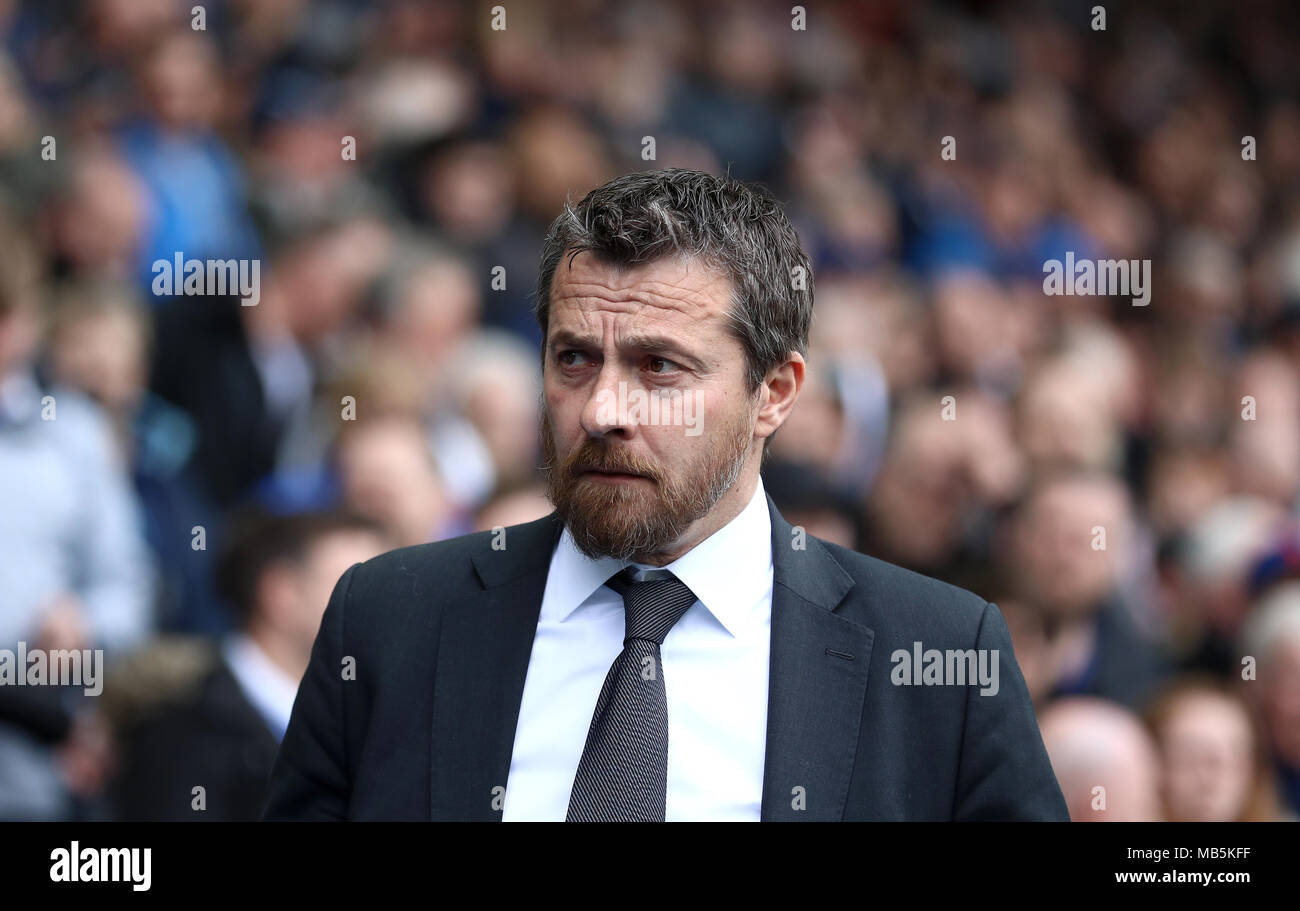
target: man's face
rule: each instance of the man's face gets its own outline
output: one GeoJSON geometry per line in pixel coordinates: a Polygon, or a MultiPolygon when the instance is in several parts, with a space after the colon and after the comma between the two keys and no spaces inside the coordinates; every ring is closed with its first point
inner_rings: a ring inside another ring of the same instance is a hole
{"type": "Polygon", "coordinates": [[[257,609],[253,619],[254,627],[295,649],[304,669],[331,595],[338,578],[353,564],[366,561],[392,546],[390,539],[366,529],[335,529],[318,537],[310,544],[302,560],[284,559],[272,563],[258,581],[257,609]]]}
{"type": "Polygon", "coordinates": [[[552,285],[545,356],[543,436],[548,472],[548,494],[584,554],[647,562],[665,562],[723,525],[709,521],[724,509],[744,507],[723,499],[749,463],[762,453],[754,434],[761,396],[747,390],[745,350],[727,327],[732,288],[726,275],[693,260],[670,259],[631,267],[607,266],[585,252],[559,262],[552,285]]]}
{"type": "Polygon", "coordinates": [[[1165,722],[1160,733],[1163,756],[1163,785],[1171,819],[1198,822],[1233,821],[1240,817],[1249,799],[1253,773],[1253,736],[1249,716],[1233,702],[1218,695],[1195,693],[1183,697],[1178,707],[1165,722]]]}
{"type": "Polygon", "coordinates": [[[1119,568],[1117,554],[1126,553],[1130,520],[1128,504],[1121,489],[1109,480],[1083,478],[1057,481],[1037,493],[1021,520],[1015,547],[1019,580],[1028,596],[1056,615],[1078,617],[1096,608],[1117,583],[1119,568]],[[1105,529],[1105,547],[1100,545],[1099,529],[1105,529]]]}
{"type": "Polygon", "coordinates": [[[1289,635],[1274,644],[1266,666],[1261,663],[1260,687],[1264,724],[1271,738],[1274,751],[1281,760],[1291,766],[1300,766],[1300,637],[1289,635]]]}
{"type": "Polygon", "coordinates": [[[297,599],[300,640],[309,650],[319,628],[324,611],[335,585],[344,572],[355,563],[366,561],[382,553],[392,545],[388,540],[373,532],[358,529],[335,531],[321,537],[310,548],[306,559],[301,566],[298,577],[300,586],[297,599]]]}

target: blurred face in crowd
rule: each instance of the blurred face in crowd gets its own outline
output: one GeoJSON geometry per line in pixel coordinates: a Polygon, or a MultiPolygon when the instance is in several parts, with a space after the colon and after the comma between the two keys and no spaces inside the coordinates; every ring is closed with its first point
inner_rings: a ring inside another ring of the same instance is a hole
{"type": "Polygon", "coordinates": [[[803,379],[803,360],[797,353],[754,392],[748,390],[744,347],[727,326],[732,291],[728,277],[691,259],[669,259],[624,268],[603,264],[586,252],[561,259],[552,285],[544,373],[544,444],[549,461],[548,494],[585,553],[665,565],[725,524],[743,509],[757,474],[763,440],[781,425],[803,379]],[[658,422],[634,405],[654,398],[661,404],[658,422]],[[682,398],[681,420],[669,417],[673,397],[682,398]]]}
{"type": "Polygon", "coordinates": [[[423,201],[449,235],[470,240],[483,240],[497,235],[508,221],[512,208],[515,178],[504,150],[495,143],[475,142],[455,149],[438,158],[428,169],[423,186],[423,201]]]}
{"type": "Polygon", "coordinates": [[[1019,582],[1026,597],[1059,615],[1077,615],[1091,609],[1116,586],[1119,556],[1127,551],[1130,516],[1125,492],[1118,482],[1104,476],[1065,478],[1050,482],[1034,494],[1019,519],[1014,543],[1019,582]]]}
{"type": "Polygon", "coordinates": [[[869,507],[875,531],[890,559],[912,566],[931,566],[944,560],[954,547],[960,532],[961,510],[967,499],[962,479],[962,443],[941,418],[937,409],[919,404],[905,405],[891,430],[890,448],[878,478],[870,493],[869,507]]]}
{"type": "Polygon", "coordinates": [[[1002,612],[1011,637],[1015,656],[1030,695],[1036,706],[1041,706],[1050,696],[1055,680],[1051,665],[1049,644],[1041,614],[1030,606],[1009,597],[998,597],[993,600],[1002,612]]]}
{"type": "Polygon", "coordinates": [[[465,397],[464,411],[488,447],[497,476],[503,483],[518,482],[533,476],[537,463],[536,439],[530,435],[521,439],[518,429],[534,425],[537,418],[537,386],[534,378],[515,375],[517,371],[505,369],[481,377],[465,397]]]}
{"type": "Polygon", "coordinates": [[[402,292],[391,326],[393,343],[412,357],[413,362],[431,367],[439,364],[476,324],[480,305],[479,292],[472,275],[458,260],[436,259],[425,264],[411,276],[402,292]]]}
{"type": "Polygon", "coordinates": [[[845,431],[845,418],[843,406],[825,375],[810,369],[801,396],[800,407],[790,417],[787,432],[773,439],[772,454],[789,460],[811,465],[828,472],[834,470],[835,460],[842,450],[845,431]]]}
{"type": "Polygon", "coordinates": [[[1058,701],[1047,708],[1039,718],[1040,731],[1073,822],[1097,821],[1126,822],[1159,821],[1159,763],[1156,749],[1143,725],[1128,711],[1110,702],[1090,697],[1075,697],[1058,701]]]}
{"type": "Polygon", "coordinates": [[[1008,309],[1005,293],[987,276],[975,270],[952,273],[935,281],[935,310],[938,347],[943,361],[953,371],[964,376],[972,376],[995,365],[998,360],[1005,357],[1011,334],[1007,319],[1008,309]]]}
{"type": "Polygon", "coordinates": [[[335,583],[349,567],[379,554],[386,549],[387,542],[379,535],[359,529],[333,531],[316,539],[300,563],[282,563],[270,568],[261,579],[259,622],[264,632],[270,632],[297,652],[305,666],[335,583]]]}
{"type": "Polygon", "coordinates": [[[1278,758],[1293,768],[1300,768],[1300,636],[1291,635],[1280,639],[1273,647],[1266,661],[1261,659],[1259,681],[1259,698],[1263,719],[1273,748],[1278,758]]]}
{"type": "Polygon", "coordinates": [[[400,546],[424,543],[432,540],[446,517],[449,505],[431,453],[429,442],[418,420],[393,417],[379,417],[350,431],[340,442],[338,465],[344,500],[349,508],[382,524],[400,546]]]}
{"type": "Polygon", "coordinates": [[[484,505],[475,518],[474,531],[485,531],[500,527],[522,524],[543,518],[552,512],[552,506],[546,496],[544,488],[539,485],[500,496],[484,505]]]}
{"type": "Polygon", "coordinates": [[[52,346],[51,352],[54,374],[63,382],[88,392],[107,408],[114,412],[132,407],[138,400],[145,382],[146,360],[145,340],[141,326],[134,314],[122,309],[107,309],[101,312],[85,314],[63,326],[52,346]]]}
{"type": "Polygon", "coordinates": [[[153,113],[165,127],[180,129],[207,126],[217,112],[223,80],[218,78],[216,59],[211,45],[196,33],[182,31],[170,36],[161,43],[147,63],[143,74],[144,94],[149,100],[153,113]]]}
{"type": "Polygon", "coordinates": [[[1244,363],[1237,378],[1236,403],[1248,394],[1255,400],[1257,408],[1255,419],[1234,421],[1231,425],[1230,449],[1236,486],[1244,492],[1271,499],[1283,505],[1293,502],[1300,485],[1300,391],[1300,378],[1287,360],[1278,353],[1254,355],[1244,363]]]}
{"type": "Polygon", "coordinates": [[[1026,456],[1038,467],[1070,467],[1102,469],[1115,462],[1119,440],[1104,388],[1076,364],[1059,360],[1043,367],[1028,384],[1019,406],[1019,431],[1026,456]]]}
{"type": "Polygon", "coordinates": [[[1251,792],[1254,744],[1249,720],[1243,708],[1228,698],[1210,692],[1194,692],[1179,699],[1157,731],[1161,749],[1164,774],[1163,786],[1168,818],[1173,821],[1237,821],[1241,816],[1251,792]]]}
{"type": "Polygon", "coordinates": [[[1159,534],[1186,529],[1228,494],[1228,480],[1224,459],[1217,453],[1212,451],[1177,449],[1170,447],[1158,451],[1153,459],[1154,467],[1151,473],[1151,490],[1148,500],[1153,525],[1159,534]]]}
{"type": "Polygon", "coordinates": [[[247,308],[247,317],[264,326],[277,320],[301,343],[315,345],[342,328],[360,304],[363,292],[388,254],[391,233],[383,223],[371,218],[357,217],[317,236],[304,239],[284,252],[271,270],[273,284],[281,293],[268,295],[260,306],[247,308]]]}
{"type": "Polygon", "coordinates": [[[75,164],[69,197],[58,211],[55,241],[60,251],[80,269],[87,272],[124,277],[130,273],[147,220],[147,191],[139,178],[113,153],[93,149],[75,164]]]}
{"type": "Polygon", "coordinates": [[[1012,498],[1020,485],[1024,465],[1012,439],[1006,406],[972,386],[956,390],[959,420],[945,420],[931,397],[912,397],[901,404],[890,433],[889,449],[879,475],[870,492],[868,504],[875,544],[886,557],[913,567],[938,567],[960,545],[964,518],[977,502],[1000,504],[1012,498]]]}

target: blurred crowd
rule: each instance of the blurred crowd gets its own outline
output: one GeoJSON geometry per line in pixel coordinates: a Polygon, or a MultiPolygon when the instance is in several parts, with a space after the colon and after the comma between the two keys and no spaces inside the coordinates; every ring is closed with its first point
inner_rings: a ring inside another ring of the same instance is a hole
{"type": "Polygon", "coordinates": [[[790,4],[657,1],[504,3],[505,29],[493,29],[493,4],[424,0],[209,0],[127,0],[0,0],[0,647],[104,648],[111,672],[101,697],[50,688],[0,688],[0,818],[252,819],[331,587],[346,566],[386,549],[534,519],[549,512],[538,477],[539,333],[530,311],[542,235],[563,204],[623,172],[680,165],[764,182],[787,207],[815,267],[816,313],[808,382],[789,424],[774,438],[764,484],[788,519],[818,535],[974,590],[1004,612],[1073,819],[1294,820],[1300,805],[1300,8],[1278,2],[1109,4],[1103,31],[1086,4],[886,1],[807,4],[805,28],[792,28],[790,4]],[[1151,261],[1152,300],[1044,294],[1043,263],[1065,255],[1151,261]],[[227,294],[156,293],[154,263],[177,257],[261,262],[258,304],[227,294]]]}

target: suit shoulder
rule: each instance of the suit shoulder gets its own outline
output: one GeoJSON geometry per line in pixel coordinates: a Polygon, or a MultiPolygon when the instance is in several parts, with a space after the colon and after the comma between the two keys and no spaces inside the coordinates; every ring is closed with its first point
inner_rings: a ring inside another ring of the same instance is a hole
{"type": "Polygon", "coordinates": [[[349,599],[380,594],[389,597],[403,593],[422,596],[435,592],[449,592],[479,582],[477,572],[487,568],[499,571],[503,563],[507,573],[549,558],[556,526],[553,515],[535,521],[502,529],[480,531],[432,542],[401,547],[376,556],[353,568],[349,599]],[[505,550],[508,560],[499,560],[505,550]],[[498,558],[490,561],[483,559],[490,556],[498,558]]]}
{"type": "Polygon", "coordinates": [[[437,579],[441,585],[453,584],[472,571],[472,556],[491,548],[491,531],[483,531],[432,542],[400,547],[385,552],[353,567],[352,591],[366,591],[377,585],[401,579],[430,582],[437,579]]]}
{"type": "Polygon", "coordinates": [[[831,555],[859,586],[865,586],[872,595],[894,605],[925,609],[931,611],[940,609],[978,619],[982,617],[988,603],[985,599],[970,591],[946,582],[827,541],[820,541],[831,555]]]}

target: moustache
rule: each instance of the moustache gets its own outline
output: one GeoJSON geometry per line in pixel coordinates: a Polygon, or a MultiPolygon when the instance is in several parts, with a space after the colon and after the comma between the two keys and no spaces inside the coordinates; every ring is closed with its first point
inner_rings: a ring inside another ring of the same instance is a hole
{"type": "Polygon", "coordinates": [[[570,477],[587,472],[594,471],[635,475],[644,477],[657,483],[660,479],[654,468],[631,456],[588,441],[575,453],[566,460],[563,466],[564,473],[570,477]]]}

